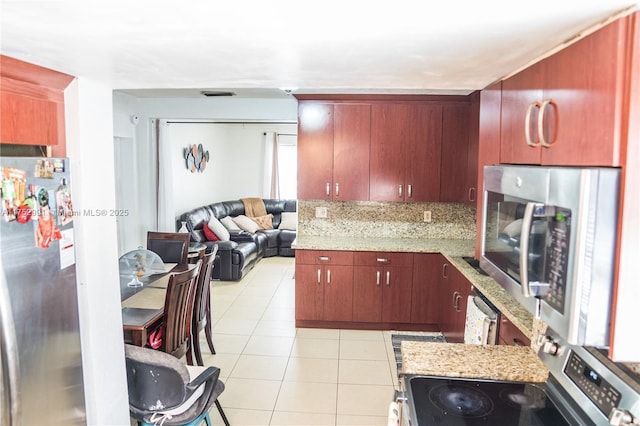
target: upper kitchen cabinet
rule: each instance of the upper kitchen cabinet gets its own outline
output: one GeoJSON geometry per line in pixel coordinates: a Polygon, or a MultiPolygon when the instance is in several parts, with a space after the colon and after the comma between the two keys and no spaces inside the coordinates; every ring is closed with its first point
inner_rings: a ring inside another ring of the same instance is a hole
{"type": "Polygon", "coordinates": [[[442,128],[442,106],[422,103],[381,103],[372,105],[371,122],[370,187],[369,195],[371,201],[438,201],[440,194],[440,167],[442,128]]]}
{"type": "Polygon", "coordinates": [[[64,90],[75,77],[31,64],[0,54],[0,143],[11,144],[45,146],[51,148],[50,154],[54,156],[66,156],[65,138],[64,90]]]}
{"type": "Polygon", "coordinates": [[[300,101],[299,106],[298,159],[298,199],[333,200],[367,200],[369,193],[369,155],[371,108],[369,104],[349,103],[332,103],[309,101],[300,101]]]}
{"type": "Polygon", "coordinates": [[[472,113],[477,111],[477,101],[472,109],[471,103],[460,103],[444,104],[443,109],[443,120],[441,158],[440,202],[457,202],[466,203],[475,206],[477,194],[478,143],[477,113],[472,120],[472,113]]]}
{"type": "Polygon", "coordinates": [[[630,50],[633,46],[629,41],[630,17],[623,17],[609,24],[562,50],[503,81],[502,96],[501,163],[596,166],[619,166],[621,162],[620,153],[624,135],[621,130],[626,118],[630,77],[626,71],[631,57],[630,50]]]}

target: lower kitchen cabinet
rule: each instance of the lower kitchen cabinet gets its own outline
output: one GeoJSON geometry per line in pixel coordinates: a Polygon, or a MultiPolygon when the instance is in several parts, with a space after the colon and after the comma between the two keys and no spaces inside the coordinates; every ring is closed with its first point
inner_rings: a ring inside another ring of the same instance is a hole
{"type": "Polygon", "coordinates": [[[441,254],[423,253],[416,253],[414,256],[413,279],[411,302],[411,322],[415,324],[438,324],[439,320],[439,306],[440,302],[439,298],[442,276],[441,272],[445,259],[441,254]]]}
{"type": "Polygon", "coordinates": [[[529,338],[514,325],[506,316],[502,315],[500,320],[499,331],[499,344],[506,345],[526,346],[530,346],[531,342],[529,338]]]}
{"type": "Polygon", "coordinates": [[[472,285],[461,272],[447,262],[443,262],[441,269],[442,277],[439,299],[440,301],[439,320],[440,328],[447,342],[452,343],[460,343],[464,342],[464,332],[466,316],[467,301],[468,297],[471,293],[472,285]]]}
{"type": "Polygon", "coordinates": [[[353,322],[396,323],[410,323],[411,317],[409,307],[411,303],[411,294],[413,271],[413,253],[392,253],[356,252],[354,256],[353,322]]]}
{"type": "Polygon", "coordinates": [[[295,299],[296,303],[295,314],[296,321],[352,321],[353,309],[353,252],[343,251],[330,251],[298,250],[296,254],[295,279],[296,284],[295,299]]]}

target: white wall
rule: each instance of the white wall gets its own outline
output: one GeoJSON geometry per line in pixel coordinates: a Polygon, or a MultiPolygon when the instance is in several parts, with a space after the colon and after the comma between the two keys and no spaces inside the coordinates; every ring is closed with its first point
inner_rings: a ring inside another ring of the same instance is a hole
{"type": "Polygon", "coordinates": [[[264,132],[272,132],[288,134],[296,134],[297,124],[268,124],[264,123],[240,124],[195,123],[168,123],[168,136],[172,154],[172,171],[175,217],[194,208],[220,201],[235,200],[244,197],[262,197],[264,169],[265,141],[264,132]],[[192,173],[186,166],[182,153],[185,148],[194,144],[202,144],[205,151],[209,151],[210,161],[203,172],[192,173]]]}
{"type": "MultiPolygon", "coordinates": [[[[82,213],[74,218],[79,308],[87,418],[87,423],[91,425],[129,425],[128,400],[124,355],[119,282],[116,225],[115,217],[108,214],[97,216],[82,213]]],[[[66,90],[65,95],[67,154],[70,160],[74,209],[80,212],[104,210],[108,212],[116,207],[115,188],[113,138],[113,112],[112,89],[83,78],[76,78],[66,90]]]]}

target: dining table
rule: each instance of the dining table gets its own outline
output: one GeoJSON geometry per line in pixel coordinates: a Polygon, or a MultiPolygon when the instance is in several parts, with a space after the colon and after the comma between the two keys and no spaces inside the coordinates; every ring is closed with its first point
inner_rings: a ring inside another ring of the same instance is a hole
{"type": "Polygon", "coordinates": [[[195,264],[185,264],[165,263],[165,272],[156,274],[141,278],[142,286],[131,288],[128,284],[131,280],[130,276],[120,275],[120,285],[124,342],[141,347],[147,345],[150,333],[159,328],[162,323],[166,293],[167,287],[172,273],[181,272],[194,268],[195,264]]]}

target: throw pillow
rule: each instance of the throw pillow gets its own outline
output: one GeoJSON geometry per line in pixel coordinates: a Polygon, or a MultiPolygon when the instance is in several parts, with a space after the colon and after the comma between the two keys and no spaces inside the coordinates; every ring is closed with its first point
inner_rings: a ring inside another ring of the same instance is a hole
{"type": "Polygon", "coordinates": [[[232,219],[231,217],[227,216],[220,219],[220,221],[228,231],[237,231],[242,230],[235,223],[232,219]]]}
{"type": "Polygon", "coordinates": [[[208,225],[203,226],[203,231],[207,240],[210,241],[217,241],[221,240],[219,238],[211,229],[208,225]]]}
{"type": "Polygon", "coordinates": [[[225,227],[217,218],[211,217],[209,222],[207,226],[221,241],[229,241],[230,237],[229,231],[225,227]]]}
{"type": "Polygon", "coordinates": [[[254,233],[260,229],[257,223],[253,221],[245,215],[240,215],[232,218],[238,227],[243,230],[250,233],[254,233]]]}
{"type": "Polygon", "coordinates": [[[268,215],[256,217],[248,217],[252,220],[262,229],[266,230],[267,229],[273,229],[273,216],[272,214],[268,214],[268,215]]]}
{"type": "Polygon", "coordinates": [[[297,230],[297,212],[281,212],[281,221],[278,229],[297,230]]]}

